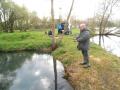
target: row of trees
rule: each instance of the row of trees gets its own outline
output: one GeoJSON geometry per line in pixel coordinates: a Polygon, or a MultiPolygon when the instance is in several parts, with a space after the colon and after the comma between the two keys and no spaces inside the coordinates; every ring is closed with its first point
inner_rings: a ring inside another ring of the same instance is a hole
{"type": "Polygon", "coordinates": [[[14,32],[14,30],[26,31],[28,29],[33,28],[37,29],[46,28],[50,27],[50,20],[48,18],[44,17],[41,19],[38,17],[36,12],[29,12],[25,6],[23,6],[21,7],[16,4],[10,0],[0,0],[0,30],[4,32],[14,32]]]}

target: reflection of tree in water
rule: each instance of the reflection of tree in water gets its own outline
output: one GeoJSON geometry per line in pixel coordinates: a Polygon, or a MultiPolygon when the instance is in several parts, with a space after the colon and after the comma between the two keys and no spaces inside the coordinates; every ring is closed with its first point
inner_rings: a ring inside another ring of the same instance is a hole
{"type": "Polygon", "coordinates": [[[15,71],[16,69],[20,68],[26,59],[29,60],[30,60],[31,57],[33,53],[32,52],[26,53],[28,52],[23,52],[21,53],[1,53],[0,56],[0,89],[3,90],[8,90],[11,85],[13,80],[14,80],[16,74],[15,71]]]}
{"type": "Polygon", "coordinates": [[[57,90],[58,86],[57,88],[57,63],[55,59],[53,57],[53,65],[54,71],[55,83],[55,90],[57,90]]]}

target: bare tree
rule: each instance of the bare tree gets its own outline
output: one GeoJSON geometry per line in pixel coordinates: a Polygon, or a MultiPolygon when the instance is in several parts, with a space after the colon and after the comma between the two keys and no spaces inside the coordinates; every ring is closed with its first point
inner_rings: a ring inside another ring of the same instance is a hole
{"type": "Polygon", "coordinates": [[[65,30],[61,37],[60,36],[59,44],[62,40],[65,32],[66,30],[67,32],[68,27],[68,23],[73,9],[74,3],[75,0],[72,0],[72,2],[69,13],[68,14],[65,24],[64,29],[65,30]]]}
{"type": "MultiPolygon", "coordinates": [[[[53,51],[57,46],[56,47],[55,36],[55,26],[54,13],[54,4],[53,6],[54,0],[51,0],[51,21],[53,22],[51,22],[52,36],[52,47],[53,51]]],[[[67,30],[68,26],[68,22],[70,18],[71,14],[71,13],[73,9],[74,1],[76,0],[72,0],[72,2],[69,13],[66,20],[65,26],[65,30],[67,30]]],[[[62,41],[64,34],[63,32],[62,36],[61,36],[59,41],[58,44],[62,41]]]]}
{"type": "Polygon", "coordinates": [[[65,24],[65,30],[69,29],[68,28],[68,24],[70,23],[68,23],[73,9],[74,3],[75,0],[72,0],[72,2],[69,13],[68,14],[65,24]]]}
{"type": "Polygon", "coordinates": [[[99,20],[99,45],[101,45],[101,41],[103,37],[103,33],[104,34],[109,20],[112,14],[114,7],[116,7],[116,6],[119,1],[120,0],[104,0],[104,2],[102,4],[102,12],[100,12],[99,17],[100,15],[99,20]]]}

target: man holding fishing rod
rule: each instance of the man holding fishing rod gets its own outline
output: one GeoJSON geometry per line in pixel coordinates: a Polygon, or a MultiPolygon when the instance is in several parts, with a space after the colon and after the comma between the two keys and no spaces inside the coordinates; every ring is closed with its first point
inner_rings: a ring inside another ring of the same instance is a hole
{"type": "Polygon", "coordinates": [[[85,65],[82,67],[86,68],[90,67],[89,58],[89,53],[88,55],[89,46],[90,36],[89,29],[88,31],[87,26],[85,22],[79,24],[80,33],[76,38],[76,39],[78,43],[77,47],[79,51],[80,50],[81,50],[83,57],[83,62],[79,64],[81,65],[85,65]]]}

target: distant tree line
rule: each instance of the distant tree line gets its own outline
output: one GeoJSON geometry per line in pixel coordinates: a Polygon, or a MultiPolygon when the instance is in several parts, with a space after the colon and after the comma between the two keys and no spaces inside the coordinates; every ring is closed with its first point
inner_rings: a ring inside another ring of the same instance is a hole
{"type": "Polygon", "coordinates": [[[32,28],[33,29],[38,29],[49,28],[50,26],[50,19],[49,19],[46,17],[44,17],[41,19],[38,17],[36,12],[29,12],[25,6],[23,6],[21,7],[16,4],[10,0],[0,0],[0,31],[5,32],[14,32],[16,30],[24,31],[28,30],[32,28]]]}

